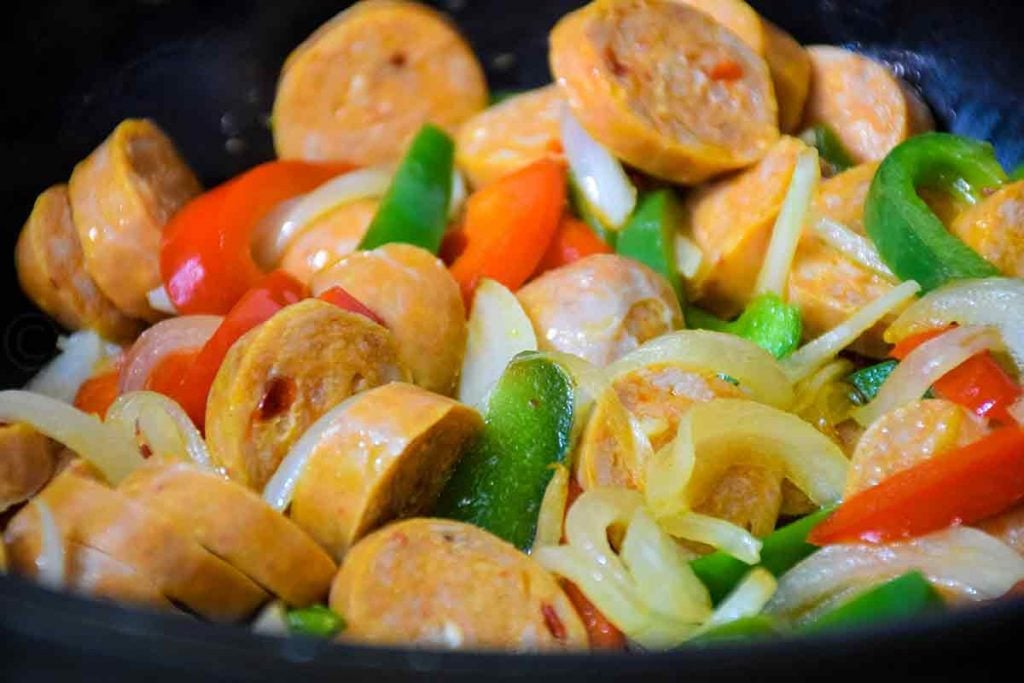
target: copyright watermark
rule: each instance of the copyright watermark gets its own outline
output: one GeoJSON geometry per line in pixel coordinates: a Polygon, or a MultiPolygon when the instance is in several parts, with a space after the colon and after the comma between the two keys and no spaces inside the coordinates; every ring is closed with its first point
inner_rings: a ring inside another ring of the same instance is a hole
{"type": "Polygon", "coordinates": [[[36,372],[54,355],[54,341],[61,333],[61,329],[51,318],[40,312],[22,313],[7,322],[3,330],[3,352],[8,362],[24,372],[36,372]]]}

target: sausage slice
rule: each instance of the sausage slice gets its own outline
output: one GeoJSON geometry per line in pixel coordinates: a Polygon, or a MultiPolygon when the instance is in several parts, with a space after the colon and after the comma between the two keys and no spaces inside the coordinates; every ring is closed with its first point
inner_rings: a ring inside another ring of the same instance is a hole
{"type": "Polygon", "coordinates": [[[339,412],[314,449],[298,481],[290,509],[291,518],[336,558],[341,558],[352,544],[381,525],[394,519],[424,514],[430,510],[454,466],[482,426],[481,418],[475,411],[457,402],[409,384],[393,383],[363,392],[339,412]]]}
{"type": "Polygon", "coordinates": [[[479,188],[534,162],[546,158],[561,159],[560,122],[564,100],[557,86],[550,85],[514,96],[478,114],[464,123],[459,130],[456,140],[456,162],[466,174],[472,186],[479,188]]]}
{"type": "Polygon", "coordinates": [[[111,300],[101,291],[86,269],[81,243],[72,216],[67,185],[55,185],[38,196],[31,213],[20,234],[15,249],[15,259],[18,278],[22,288],[35,304],[69,330],[93,329],[106,338],[120,341],[132,339],[141,329],[141,323],[121,313],[111,300]]]}
{"type": "Polygon", "coordinates": [[[487,88],[481,68],[469,46],[443,16],[427,6],[402,0],[364,0],[344,11],[315,31],[287,60],[280,77],[273,112],[273,132],[276,151],[281,158],[348,161],[359,166],[395,162],[419,128],[428,121],[453,132],[459,124],[487,106],[487,88]]]}
{"type": "Polygon", "coordinates": [[[0,512],[27,500],[45,485],[54,472],[57,447],[46,437],[26,424],[14,424],[0,425],[0,512]]]}
{"type": "Polygon", "coordinates": [[[577,119],[589,133],[621,159],[651,175],[683,184],[697,183],[722,172],[747,166],[763,157],[778,136],[777,107],[769,72],[764,60],[735,34],[698,10],[671,0],[611,0],[596,2],[563,17],[550,34],[550,66],[577,119]]]}
{"type": "Polygon", "coordinates": [[[865,56],[835,46],[812,46],[806,49],[811,58],[812,74],[804,125],[826,124],[832,128],[857,163],[882,160],[898,143],[916,134],[932,129],[935,125],[926,105],[915,92],[884,65],[865,56]]]}
{"type": "Polygon", "coordinates": [[[351,549],[331,587],[330,608],[345,616],[348,626],[341,638],[361,643],[430,647],[532,651],[586,649],[589,641],[579,617],[553,576],[508,543],[476,527],[456,521],[418,518],[389,525],[362,540],[351,549]]]}
{"type": "Polygon", "coordinates": [[[314,277],[311,286],[316,295],[334,286],[341,286],[383,319],[397,341],[400,360],[411,372],[414,383],[436,393],[451,395],[455,389],[465,349],[467,333],[465,308],[457,285],[442,262],[427,251],[415,246],[395,243],[370,251],[357,252],[343,258],[314,277]]]}
{"type": "Polygon", "coordinates": [[[152,463],[135,471],[118,486],[120,492],[164,516],[180,533],[193,538],[211,553],[229,563],[271,593],[291,605],[304,606],[324,600],[336,568],[335,564],[315,542],[287,518],[271,508],[255,493],[237,484],[184,463],[152,463]]]}
{"type": "Polygon", "coordinates": [[[296,439],[319,417],[353,393],[406,377],[392,333],[367,318],[314,298],[286,307],[237,341],[231,348],[217,374],[209,394],[206,417],[206,437],[212,459],[226,470],[231,479],[261,491],[296,439]]]}
{"type": "Polygon", "coordinates": [[[168,138],[152,121],[131,119],[121,123],[93,153],[75,167],[68,185],[73,218],[83,250],[86,268],[101,290],[126,315],[154,322],[162,317],[149,306],[146,294],[160,284],[159,257],[161,232],[168,219],[189,200],[201,192],[200,184],[168,138]]]}
{"type": "Polygon", "coordinates": [[[1024,277],[1024,180],[1005,185],[989,197],[959,214],[952,222],[950,230],[976,251],[999,268],[1005,275],[1013,277],[1024,277]]]}
{"type": "Polygon", "coordinates": [[[616,255],[598,254],[546,273],[518,291],[517,296],[534,327],[541,349],[562,351],[579,356],[599,366],[604,366],[631,351],[644,342],[682,326],[682,315],[679,303],[669,283],[655,272],[634,260],[616,255]]]}
{"type": "Polygon", "coordinates": [[[800,127],[810,87],[811,77],[811,60],[806,50],[790,35],[769,21],[762,19],[765,35],[765,57],[772,79],[778,104],[779,128],[785,133],[792,133],[800,127]]]}
{"type": "Polygon", "coordinates": [[[343,257],[355,252],[378,210],[379,200],[367,198],[349,202],[329,212],[314,222],[293,239],[284,253],[280,266],[302,282],[309,283],[316,273],[343,257]]]}

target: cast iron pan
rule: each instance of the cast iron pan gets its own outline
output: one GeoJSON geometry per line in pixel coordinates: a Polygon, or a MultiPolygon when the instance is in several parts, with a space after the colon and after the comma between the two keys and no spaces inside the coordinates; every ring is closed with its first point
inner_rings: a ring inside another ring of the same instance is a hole
{"type": "MultiPolygon", "coordinates": [[[[0,386],[18,387],[50,357],[58,328],[20,295],[13,269],[13,244],[37,192],[68,177],[74,163],[88,154],[123,117],[152,116],[172,137],[208,186],[273,156],[266,120],[279,67],[289,50],[348,2],[334,0],[18,0],[16,8],[5,7],[5,91],[0,116],[3,237],[0,248],[8,260],[0,285],[6,305],[0,335],[0,386]]],[[[35,681],[67,674],[101,680],[144,677],[148,680],[255,678],[299,680],[518,677],[555,680],[571,673],[630,679],[656,675],[722,679],[858,675],[914,678],[977,676],[1017,657],[1011,642],[1024,633],[1024,601],[1011,601],[923,621],[821,638],[647,656],[540,657],[395,651],[338,646],[308,640],[259,638],[237,628],[216,626],[51,593],[14,578],[0,576],[0,678],[35,681]]],[[[924,93],[943,128],[992,141],[1008,168],[1024,161],[1024,41],[1024,6],[1014,0],[764,0],[753,5],[805,43],[846,44],[889,61],[924,93]]],[[[525,88],[547,82],[546,34],[557,18],[579,3],[571,0],[446,0],[440,5],[456,19],[481,57],[493,89],[525,88]]]]}

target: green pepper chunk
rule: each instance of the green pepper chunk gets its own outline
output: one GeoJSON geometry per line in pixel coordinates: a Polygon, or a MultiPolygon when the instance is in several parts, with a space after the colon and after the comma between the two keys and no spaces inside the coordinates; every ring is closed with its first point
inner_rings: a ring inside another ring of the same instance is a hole
{"type": "Polygon", "coordinates": [[[866,200],[864,217],[867,234],[875,244],[882,259],[901,280],[916,280],[926,292],[958,279],[989,277],[999,275],[998,269],[946,229],[941,221],[917,194],[917,187],[930,187],[951,193],[972,204],[983,198],[983,189],[997,187],[1006,181],[1007,177],[989,144],[945,133],[927,133],[902,142],[883,160],[873,180],[866,200]]]}
{"type": "Polygon", "coordinates": [[[926,578],[918,571],[912,571],[875,587],[844,603],[802,626],[801,630],[814,631],[837,628],[846,628],[892,620],[907,618],[942,609],[944,605],[943,599],[926,578]]]}
{"type": "Polygon", "coordinates": [[[847,376],[846,381],[854,386],[857,391],[857,402],[862,405],[867,403],[874,399],[883,384],[899,363],[895,360],[888,360],[877,364],[860,369],[847,376]]]}
{"type": "Polygon", "coordinates": [[[287,610],[287,621],[290,632],[320,638],[329,638],[344,630],[346,623],[342,617],[323,605],[314,605],[309,607],[287,610]]]}
{"type": "Polygon", "coordinates": [[[454,164],[454,142],[444,131],[434,125],[426,124],[418,132],[395,174],[365,235],[359,245],[359,249],[368,250],[390,243],[400,242],[414,245],[436,254],[446,230],[454,164]]]}
{"type": "Polygon", "coordinates": [[[775,293],[768,293],[753,298],[740,316],[735,321],[725,321],[702,309],[692,306],[687,308],[685,313],[687,324],[690,328],[711,330],[733,334],[751,341],[768,351],[777,358],[782,358],[792,353],[799,345],[802,333],[802,321],[800,312],[798,307],[786,303],[775,293]]]}
{"type": "Polygon", "coordinates": [[[824,124],[819,124],[807,130],[800,137],[806,143],[818,149],[820,160],[826,164],[831,175],[835,175],[856,165],[852,157],[832,128],[824,124]]]}
{"type": "Polygon", "coordinates": [[[513,90],[509,89],[505,90],[500,89],[489,92],[489,106],[493,106],[501,103],[524,92],[520,90],[513,90]]]}
{"type": "Polygon", "coordinates": [[[686,642],[685,646],[704,646],[739,641],[748,641],[752,639],[774,636],[780,634],[782,630],[780,624],[774,619],[766,615],[760,614],[755,616],[742,617],[713,628],[686,642]]]}
{"type": "Polygon", "coordinates": [[[529,550],[534,539],[541,501],[553,473],[553,465],[566,462],[570,451],[574,418],[575,387],[566,372],[551,360],[531,351],[516,357],[509,365],[495,386],[489,398],[483,431],[479,439],[458,464],[435,509],[437,515],[471,523],[491,532],[523,550],[529,550]]]}
{"type": "Polygon", "coordinates": [[[675,237],[680,218],[681,208],[675,193],[668,188],[646,193],[639,199],[636,209],[618,236],[616,247],[617,253],[642,263],[661,275],[669,282],[681,303],[685,300],[682,285],[676,262],[675,249],[675,237]]]}
{"type": "Polygon", "coordinates": [[[1015,181],[1024,180],[1024,163],[1023,165],[1018,166],[1015,170],[1011,172],[1009,178],[1011,181],[1015,181]]]}
{"type": "MultiPolygon", "coordinates": [[[[808,543],[806,539],[811,530],[831,514],[833,508],[824,508],[774,531],[763,539],[760,566],[778,577],[819,548],[808,543]]],[[[690,566],[708,589],[714,604],[720,602],[735,588],[751,569],[749,565],[719,550],[691,561],[690,566]]]]}
{"type": "Polygon", "coordinates": [[[573,214],[586,223],[600,239],[614,249],[619,233],[606,225],[603,221],[589,206],[578,184],[570,172],[568,182],[568,193],[570,208],[573,214]]]}

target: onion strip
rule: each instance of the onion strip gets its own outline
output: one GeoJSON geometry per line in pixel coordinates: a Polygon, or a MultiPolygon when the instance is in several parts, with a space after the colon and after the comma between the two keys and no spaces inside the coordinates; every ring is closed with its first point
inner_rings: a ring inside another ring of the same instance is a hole
{"type": "Polygon", "coordinates": [[[620,162],[606,149],[593,139],[572,114],[566,106],[561,121],[561,140],[572,176],[589,208],[595,212],[603,223],[614,229],[621,228],[629,218],[636,205],[637,192],[627,176],[620,162]]]}
{"type": "Polygon", "coordinates": [[[734,590],[720,603],[711,616],[700,628],[700,634],[736,620],[754,616],[760,613],[769,602],[777,587],[777,581],[771,573],[762,567],[758,567],[751,570],[734,590]]]}
{"type": "Polygon", "coordinates": [[[540,506],[535,537],[533,544],[534,549],[546,546],[556,546],[561,541],[564,516],[568,497],[569,471],[564,465],[559,464],[554,467],[553,475],[546,488],[540,506]]]}
{"type": "Polygon", "coordinates": [[[65,585],[65,552],[64,543],[50,506],[39,497],[35,497],[30,503],[36,511],[40,521],[41,543],[39,553],[35,559],[36,571],[36,579],[40,584],[55,590],[62,589],[65,585]]]}
{"type": "Polygon", "coordinates": [[[83,330],[66,337],[59,338],[57,343],[59,354],[39,371],[25,386],[26,390],[68,403],[72,403],[81,385],[93,375],[98,365],[105,359],[110,358],[120,352],[120,347],[103,341],[94,331],[83,330]]]}
{"type": "Polygon", "coordinates": [[[885,265],[873,243],[843,224],[826,217],[819,217],[813,224],[815,234],[824,242],[854,262],[892,284],[896,284],[898,280],[889,268],[885,265]]]}
{"type": "Polygon", "coordinates": [[[106,419],[107,425],[119,425],[130,433],[137,430],[156,456],[178,460],[186,460],[206,471],[216,472],[203,437],[180,405],[168,397],[151,391],[134,391],[119,396],[109,408],[106,419]]]}
{"type": "Polygon", "coordinates": [[[146,296],[149,306],[154,310],[158,312],[173,316],[178,315],[178,312],[162,284],[148,292],[146,296]]]}
{"type": "Polygon", "coordinates": [[[223,320],[222,316],[210,315],[187,315],[161,321],[144,331],[126,353],[119,380],[119,392],[124,393],[143,389],[151,373],[161,361],[169,355],[181,351],[197,350],[202,347],[217,329],[223,320]]]}
{"type": "Polygon", "coordinates": [[[705,258],[703,252],[695,242],[681,232],[677,232],[674,243],[675,251],[676,268],[682,277],[688,280],[693,280],[705,267],[705,258]]]}

